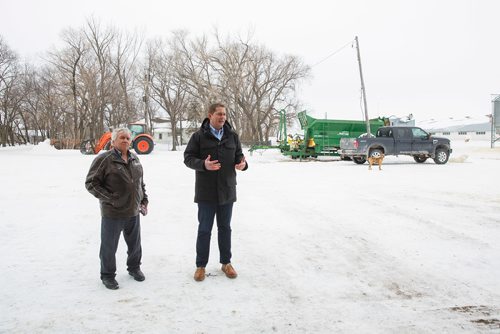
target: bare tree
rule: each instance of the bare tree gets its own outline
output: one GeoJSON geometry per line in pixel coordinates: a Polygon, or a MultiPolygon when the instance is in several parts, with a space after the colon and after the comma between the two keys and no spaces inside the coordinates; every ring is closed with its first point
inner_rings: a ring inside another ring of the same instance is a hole
{"type": "Polygon", "coordinates": [[[175,39],[167,42],[158,40],[150,44],[148,48],[148,56],[151,73],[151,98],[163,108],[169,117],[172,135],[172,150],[175,151],[178,144],[177,139],[178,135],[177,131],[178,122],[182,120],[183,115],[188,106],[188,87],[186,81],[178,70],[184,68],[183,64],[185,60],[182,53],[178,50],[175,39]]]}
{"type": "Polygon", "coordinates": [[[21,89],[23,93],[23,98],[21,104],[20,118],[22,122],[22,128],[20,127],[19,135],[21,142],[25,144],[31,142],[30,137],[30,131],[34,131],[40,134],[40,126],[38,121],[39,111],[41,107],[40,94],[38,83],[38,74],[34,67],[28,64],[25,64],[21,83],[21,89]]]}
{"type": "Polygon", "coordinates": [[[177,51],[184,60],[177,65],[181,66],[177,70],[178,74],[183,78],[188,88],[190,103],[185,117],[192,122],[200,123],[206,116],[206,110],[211,103],[224,100],[220,88],[217,83],[217,77],[213,70],[211,62],[211,53],[209,46],[208,38],[204,36],[196,38],[192,41],[188,40],[186,31],[178,31],[174,33],[174,42],[177,51]]]}
{"type": "Polygon", "coordinates": [[[118,89],[112,96],[112,101],[113,109],[120,109],[122,112],[110,114],[109,124],[121,124],[125,123],[131,119],[137,117],[140,106],[139,97],[137,93],[140,88],[141,81],[137,80],[138,74],[137,68],[138,62],[138,56],[140,52],[143,40],[137,33],[131,34],[126,34],[120,33],[115,37],[113,48],[110,59],[111,64],[116,74],[118,89]]]}
{"type": "Polygon", "coordinates": [[[257,129],[257,133],[252,133],[252,139],[260,141],[269,140],[269,132],[279,120],[279,116],[277,113],[277,107],[290,107],[296,104],[295,97],[295,88],[297,81],[302,79],[308,75],[310,69],[301,62],[298,58],[291,56],[285,56],[281,58],[276,58],[270,51],[260,48],[256,53],[257,61],[252,61],[253,68],[251,72],[252,86],[252,90],[255,100],[254,107],[256,111],[256,116],[252,120],[255,125],[251,129],[257,129]]]}
{"type": "Polygon", "coordinates": [[[66,87],[60,83],[61,79],[60,73],[52,66],[46,66],[39,70],[40,75],[37,81],[40,105],[38,112],[38,121],[40,124],[40,129],[43,129],[48,138],[57,138],[62,139],[67,137],[66,133],[74,129],[74,117],[73,120],[73,125],[66,126],[65,120],[67,115],[75,111],[72,98],[68,98],[66,87]]]}
{"type": "Polygon", "coordinates": [[[74,144],[85,138],[99,138],[105,129],[124,124],[137,119],[140,106],[136,66],[143,39],[136,34],[129,35],[120,33],[113,27],[102,27],[99,21],[93,18],[89,18],[84,26],[78,29],[68,29],[62,33],[63,43],[63,48],[50,52],[48,59],[53,68],[55,83],[60,98],[64,101],[63,120],[65,125],[63,134],[72,136],[74,144]],[[68,123],[73,125],[71,131],[66,131],[68,123]]]}
{"type": "Polygon", "coordinates": [[[91,137],[96,137],[104,132],[105,125],[110,126],[104,122],[105,118],[110,119],[109,114],[114,111],[110,102],[110,97],[116,86],[113,81],[117,75],[113,70],[110,59],[111,47],[117,35],[115,29],[109,27],[102,28],[101,23],[93,18],[89,18],[86,23],[83,33],[89,46],[92,51],[92,62],[89,66],[87,76],[85,77],[89,94],[88,98],[93,100],[90,103],[90,117],[87,124],[90,129],[90,133],[91,137]]]}
{"type": "Polygon", "coordinates": [[[269,136],[276,128],[279,121],[278,108],[296,105],[295,88],[296,82],[308,76],[310,70],[298,58],[290,56],[279,57],[262,46],[256,45],[251,42],[251,33],[245,40],[227,37],[223,38],[216,29],[213,35],[215,43],[211,45],[208,38],[203,37],[189,41],[185,32],[178,32],[174,33],[175,48],[183,60],[179,63],[182,67],[177,70],[178,75],[183,77],[192,101],[188,109],[187,118],[200,122],[205,116],[206,106],[216,101],[223,101],[227,105],[228,119],[240,134],[243,141],[254,142],[268,140],[269,136]]]}
{"type": "Polygon", "coordinates": [[[276,129],[279,119],[277,110],[284,107],[295,108],[298,104],[295,89],[296,83],[309,75],[309,69],[295,56],[279,56],[264,47],[253,42],[250,35],[246,38],[224,37],[216,30],[210,38],[204,35],[197,38],[189,38],[185,31],[176,31],[167,39],[147,42],[145,58],[139,60],[144,40],[137,34],[124,33],[111,26],[104,27],[99,21],[91,17],[86,22],[84,26],[65,30],[62,35],[63,46],[50,52],[45,60],[46,64],[37,69],[26,63],[23,70],[16,56],[0,37],[0,142],[3,146],[30,140],[29,130],[37,130],[40,135],[68,143],[60,146],[75,147],[81,140],[98,138],[108,128],[129,123],[144,115],[151,130],[155,111],[161,109],[168,115],[172,132],[172,150],[176,149],[186,121],[199,123],[205,118],[208,105],[218,101],[223,102],[227,105],[228,119],[246,142],[265,142],[276,129]]]}
{"type": "Polygon", "coordinates": [[[197,57],[206,60],[205,66],[207,74],[204,78],[211,78],[211,83],[198,76],[197,80],[202,83],[192,87],[212,87],[208,90],[216,90],[218,94],[228,105],[228,115],[236,130],[241,132],[242,141],[255,142],[267,141],[272,130],[275,130],[279,119],[277,108],[296,105],[295,86],[298,81],[308,76],[310,70],[298,58],[291,56],[279,57],[264,47],[253,44],[248,36],[247,40],[228,38],[223,39],[217,31],[215,31],[216,47],[209,51],[205,48],[195,49],[195,52],[204,52],[197,57]]]}
{"type": "MultiPolygon", "coordinates": [[[[84,56],[88,53],[89,48],[81,31],[73,29],[68,29],[63,32],[62,37],[65,47],[61,50],[53,51],[49,53],[48,61],[53,65],[55,70],[59,73],[58,78],[54,78],[54,85],[58,85],[59,93],[63,96],[68,98],[71,102],[71,109],[67,110],[68,115],[72,119],[67,122],[72,124],[72,137],[75,142],[79,142],[84,136],[84,123],[88,116],[88,108],[82,108],[83,98],[81,91],[80,69],[82,68],[84,61],[84,56]]],[[[57,133],[51,132],[54,136],[57,133]]],[[[65,136],[63,132],[60,136],[65,136]]]]}
{"type": "Polygon", "coordinates": [[[19,117],[22,99],[21,86],[21,73],[17,55],[11,50],[0,35],[0,146],[15,145],[15,133],[14,131],[17,117],[19,117]]]}

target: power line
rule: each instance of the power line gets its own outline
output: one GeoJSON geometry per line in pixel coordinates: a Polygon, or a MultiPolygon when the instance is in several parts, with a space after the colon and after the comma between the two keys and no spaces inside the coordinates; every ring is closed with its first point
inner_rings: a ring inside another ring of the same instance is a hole
{"type": "Polygon", "coordinates": [[[354,40],[352,40],[350,41],[340,48],[326,57],[320,61],[311,66],[311,68],[316,66],[320,64],[336,54],[349,45],[351,45],[354,40]]]}

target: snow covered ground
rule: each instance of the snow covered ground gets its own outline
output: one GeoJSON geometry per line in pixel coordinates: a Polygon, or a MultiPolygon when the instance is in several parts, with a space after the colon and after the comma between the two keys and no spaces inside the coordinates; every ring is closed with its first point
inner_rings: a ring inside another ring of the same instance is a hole
{"type": "Polygon", "coordinates": [[[141,157],[150,201],[150,214],[142,219],[143,265],[146,281],[139,283],[129,277],[125,268],[126,248],[122,238],[117,255],[119,291],[106,290],[99,280],[99,237],[100,219],[97,200],[84,189],[84,179],[94,156],[83,156],[77,151],[58,151],[44,144],[26,147],[0,148],[0,216],[3,229],[0,238],[0,259],[4,269],[0,276],[0,333],[418,333],[500,333],[500,149],[489,149],[489,143],[456,142],[450,163],[438,166],[431,161],[418,165],[409,157],[386,157],[382,171],[353,163],[328,159],[304,162],[292,161],[271,150],[247,156],[250,168],[238,175],[238,197],[233,216],[233,263],[240,277],[230,281],[220,271],[216,238],[212,239],[212,256],[207,269],[209,276],[202,283],[193,281],[196,231],[196,207],[193,202],[194,172],[183,165],[182,151],[172,152],[158,145],[151,155],[141,157]]]}

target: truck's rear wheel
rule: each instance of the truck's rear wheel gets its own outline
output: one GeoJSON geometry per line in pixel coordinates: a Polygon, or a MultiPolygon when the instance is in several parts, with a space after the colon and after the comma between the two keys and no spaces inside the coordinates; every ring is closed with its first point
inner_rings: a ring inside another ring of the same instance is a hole
{"type": "Polygon", "coordinates": [[[434,161],[436,164],[446,164],[449,158],[449,151],[445,149],[437,149],[436,152],[435,156],[434,161]]]}
{"type": "Polygon", "coordinates": [[[153,142],[152,140],[146,137],[140,137],[135,140],[133,146],[137,154],[147,154],[151,153],[154,147],[153,142]]]}
{"type": "Polygon", "coordinates": [[[366,158],[362,157],[354,157],[351,159],[355,162],[353,163],[360,164],[364,164],[366,162],[366,158]]]}
{"type": "Polygon", "coordinates": [[[375,158],[379,158],[383,155],[383,151],[379,149],[372,149],[370,152],[369,156],[375,158]]]}
{"type": "Polygon", "coordinates": [[[413,155],[414,160],[418,163],[424,163],[428,158],[429,157],[419,155],[415,155],[414,157],[413,155]]]}

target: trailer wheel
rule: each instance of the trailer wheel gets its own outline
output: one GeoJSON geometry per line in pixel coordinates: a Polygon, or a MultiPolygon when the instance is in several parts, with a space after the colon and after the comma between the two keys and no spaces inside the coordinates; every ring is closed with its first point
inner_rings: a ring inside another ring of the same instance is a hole
{"type": "Polygon", "coordinates": [[[414,160],[418,163],[424,163],[428,158],[428,157],[421,155],[417,155],[413,156],[414,160]]]}
{"type": "Polygon", "coordinates": [[[366,158],[362,157],[352,157],[353,162],[357,164],[364,164],[366,162],[366,158]]]}
{"type": "Polygon", "coordinates": [[[449,158],[449,151],[441,148],[442,149],[437,149],[436,152],[435,156],[434,161],[436,164],[446,164],[449,158]]]}
{"type": "Polygon", "coordinates": [[[151,153],[154,147],[152,140],[146,137],[141,137],[137,139],[134,142],[133,146],[136,153],[141,154],[147,154],[151,153]]]}

